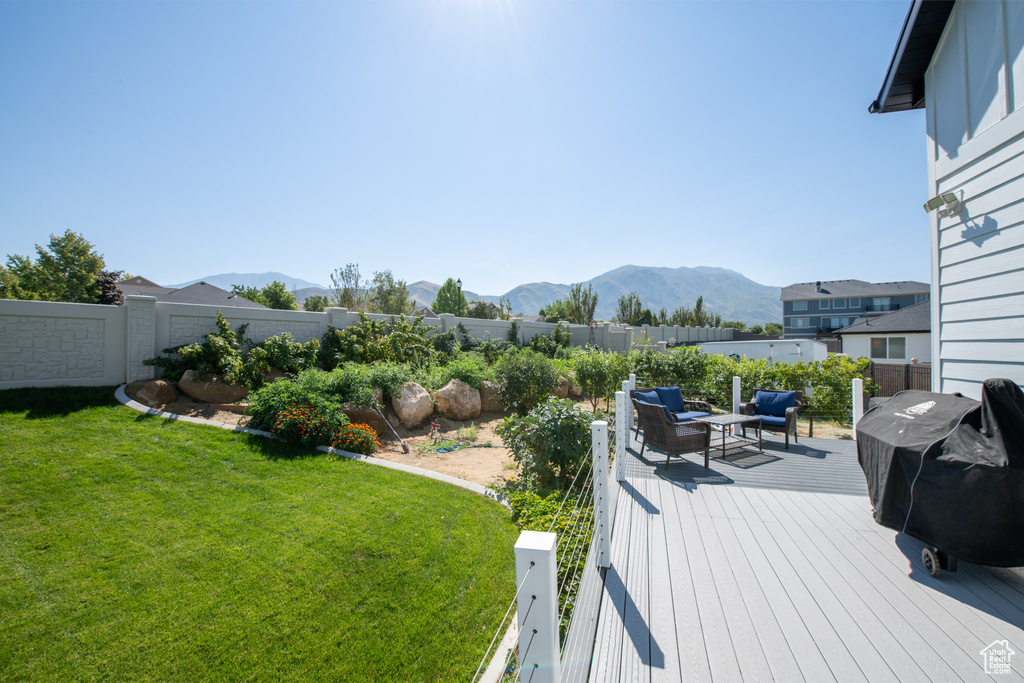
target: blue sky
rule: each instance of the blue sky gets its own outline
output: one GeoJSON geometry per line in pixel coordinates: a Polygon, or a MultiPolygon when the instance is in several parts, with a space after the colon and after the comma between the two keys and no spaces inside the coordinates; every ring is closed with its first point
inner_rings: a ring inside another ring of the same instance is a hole
{"type": "Polygon", "coordinates": [[[365,276],[384,269],[409,282],[460,277],[469,291],[497,295],[525,281],[576,282],[622,265],[728,267],[764,284],[779,285],[822,279],[929,280],[925,131],[923,111],[871,116],[866,111],[883,78],[910,2],[709,2],[455,0],[290,2],[208,1],[67,2],[0,0],[0,254],[33,254],[33,245],[69,228],[87,236],[110,265],[167,285],[217,273],[278,271],[328,285],[331,270],[356,261],[365,276]]]}

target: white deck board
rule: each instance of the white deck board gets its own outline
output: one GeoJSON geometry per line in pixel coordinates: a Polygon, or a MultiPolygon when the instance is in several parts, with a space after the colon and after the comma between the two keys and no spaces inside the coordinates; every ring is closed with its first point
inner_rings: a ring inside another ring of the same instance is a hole
{"type": "Polygon", "coordinates": [[[756,477],[784,460],[767,461],[734,472],[721,462],[713,467],[736,475],[704,482],[693,463],[674,461],[667,471],[659,454],[644,460],[629,452],[625,486],[613,482],[618,497],[612,537],[612,565],[606,575],[590,674],[591,681],[988,681],[979,651],[994,640],[1007,639],[1018,657],[1013,660],[1013,673],[999,679],[1024,681],[1024,570],[981,567],[961,562],[959,571],[932,578],[920,568],[920,542],[874,523],[869,502],[852,479],[849,443],[822,457],[823,440],[807,440],[806,450],[783,454],[788,474],[770,473],[761,487],[756,477]],[[784,488],[787,475],[802,478],[790,489],[784,488]]]}

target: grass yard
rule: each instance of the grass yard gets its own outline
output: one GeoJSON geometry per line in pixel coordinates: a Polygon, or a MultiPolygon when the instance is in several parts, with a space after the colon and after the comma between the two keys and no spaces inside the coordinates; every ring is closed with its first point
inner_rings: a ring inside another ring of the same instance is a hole
{"type": "Polygon", "coordinates": [[[467,680],[472,674],[514,592],[513,547],[517,533],[505,508],[473,493],[435,481],[222,430],[147,417],[117,404],[111,388],[0,391],[0,670],[2,680],[63,681],[71,680],[194,681],[261,680],[429,681],[467,680]]]}

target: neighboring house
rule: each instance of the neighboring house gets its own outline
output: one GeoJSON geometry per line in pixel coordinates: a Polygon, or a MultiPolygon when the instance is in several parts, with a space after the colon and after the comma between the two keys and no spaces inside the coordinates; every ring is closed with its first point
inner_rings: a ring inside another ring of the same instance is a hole
{"type": "Polygon", "coordinates": [[[438,315],[434,313],[430,307],[422,304],[419,304],[414,307],[413,315],[417,316],[421,316],[425,318],[438,318],[438,315]]]}
{"type": "Polygon", "coordinates": [[[907,363],[914,359],[922,363],[931,363],[931,347],[930,302],[924,302],[876,317],[864,317],[848,327],[838,330],[837,334],[842,340],[842,352],[854,358],[866,357],[876,362],[907,363]]]}
{"type": "Polygon", "coordinates": [[[162,302],[201,304],[229,307],[266,308],[265,306],[251,301],[215,286],[204,282],[199,282],[180,289],[164,288],[145,278],[139,277],[132,277],[118,283],[118,288],[126,295],[139,295],[152,296],[162,302]]]}
{"type": "Polygon", "coordinates": [[[853,324],[860,317],[885,314],[929,300],[929,284],[910,281],[879,283],[870,283],[858,280],[833,281],[793,284],[782,289],[784,339],[814,339],[833,336],[835,331],[853,324]]]}
{"type": "Polygon", "coordinates": [[[868,108],[875,114],[925,107],[928,160],[928,193],[936,199],[929,214],[931,241],[931,315],[936,333],[932,338],[933,390],[979,397],[983,380],[1001,376],[1024,385],[1024,162],[1024,3],[1015,1],[945,2],[917,0],[913,1],[877,99],[868,108]]]}

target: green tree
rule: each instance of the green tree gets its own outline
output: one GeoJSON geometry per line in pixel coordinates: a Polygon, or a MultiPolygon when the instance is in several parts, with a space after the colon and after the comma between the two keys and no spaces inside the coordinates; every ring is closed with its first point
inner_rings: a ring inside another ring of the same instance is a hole
{"type": "Polygon", "coordinates": [[[764,328],[760,325],[753,325],[747,330],[753,334],[757,334],[759,335],[764,333],[764,328]]]}
{"type": "Polygon", "coordinates": [[[295,295],[288,291],[285,283],[274,281],[262,288],[245,287],[237,285],[232,285],[232,294],[265,306],[272,309],[283,310],[299,310],[295,295]]]}
{"type": "Polygon", "coordinates": [[[546,322],[552,323],[560,321],[571,321],[570,312],[568,300],[564,299],[559,299],[540,309],[538,315],[544,316],[546,322]]]}
{"type": "Polygon", "coordinates": [[[721,327],[726,328],[734,328],[742,331],[746,329],[746,324],[741,321],[726,321],[722,323],[721,327]]]}
{"type": "Polygon", "coordinates": [[[644,309],[641,298],[635,290],[627,294],[619,297],[617,310],[615,318],[620,323],[625,325],[634,326],[638,324],[644,309]]]}
{"type": "Polygon", "coordinates": [[[390,270],[386,270],[382,272],[375,272],[366,292],[367,308],[372,312],[396,315],[408,315],[413,313],[415,303],[409,299],[407,286],[404,280],[395,280],[390,270]]]}
{"type": "Polygon", "coordinates": [[[288,291],[285,284],[278,281],[274,281],[262,289],[262,293],[264,300],[264,304],[270,308],[280,310],[298,310],[298,306],[295,295],[288,291]]]}
{"type": "Polygon", "coordinates": [[[464,293],[460,289],[452,278],[448,278],[438,291],[435,299],[431,307],[434,313],[449,313],[459,316],[467,315],[468,303],[464,293]]]}
{"type": "Polygon", "coordinates": [[[311,295],[304,300],[303,305],[304,310],[312,312],[324,312],[330,301],[326,296],[320,295],[311,295]]]}
{"type": "Polygon", "coordinates": [[[362,309],[365,302],[366,291],[362,282],[358,264],[350,263],[343,268],[336,269],[331,275],[332,286],[331,290],[333,301],[336,306],[346,308],[353,311],[362,309]]]}
{"type": "Polygon", "coordinates": [[[593,291],[592,285],[588,283],[584,290],[583,283],[576,283],[570,286],[570,292],[567,298],[569,322],[577,324],[584,324],[588,325],[593,321],[599,295],[593,291]]]}
{"type": "Polygon", "coordinates": [[[781,336],[783,333],[783,327],[780,323],[771,322],[765,324],[764,329],[764,334],[772,336],[781,336]]]}
{"type": "Polygon", "coordinates": [[[118,282],[122,281],[123,271],[110,271],[106,269],[99,271],[97,280],[100,286],[101,294],[97,303],[104,305],[123,305],[124,301],[124,295],[118,286],[118,282]]]}
{"type": "Polygon", "coordinates": [[[34,263],[29,256],[8,255],[6,268],[0,268],[0,294],[7,298],[86,303],[99,303],[103,293],[99,277],[105,266],[103,257],[95,251],[94,246],[81,235],[68,230],[62,236],[51,235],[47,247],[36,245],[37,258],[34,263]]]}
{"type": "Polygon", "coordinates": [[[669,325],[701,327],[707,326],[712,327],[722,327],[722,317],[704,306],[703,295],[698,297],[692,309],[682,306],[678,307],[669,318],[669,325]]]}

